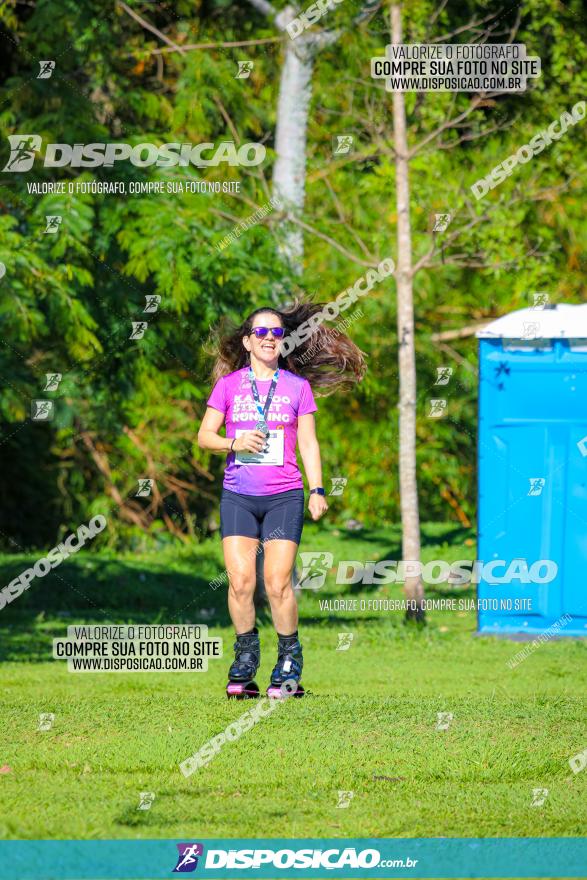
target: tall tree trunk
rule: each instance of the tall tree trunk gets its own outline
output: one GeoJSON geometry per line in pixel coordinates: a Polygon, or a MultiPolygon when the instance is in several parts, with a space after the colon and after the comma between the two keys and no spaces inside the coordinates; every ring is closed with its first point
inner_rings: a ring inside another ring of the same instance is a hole
{"type": "MultiPolygon", "coordinates": [[[[273,195],[283,203],[283,209],[292,216],[301,217],[303,213],[305,194],[307,126],[312,92],[312,79],[315,55],[322,49],[337,42],[342,31],[322,31],[308,33],[293,40],[288,37],[285,41],[285,58],[281,73],[275,135],[276,160],[273,171],[273,195]]],[[[301,275],[303,270],[304,240],[302,228],[295,223],[285,220],[280,231],[279,251],[283,259],[294,274],[301,275]]],[[[278,13],[268,0],[247,0],[250,4],[265,15],[273,19],[278,29],[284,33],[291,20],[296,17],[297,10],[289,4],[278,13]]],[[[256,560],[257,584],[254,601],[258,606],[267,600],[264,582],[264,559],[262,549],[256,560]]],[[[355,26],[373,14],[379,4],[379,0],[365,0],[363,8],[354,20],[355,26]]],[[[283,291],[276,289],[273,293],[276,304],[280,305],[283,300],[283,291]]],[[[294,573],[294,582],[300,581],[296,566],[294,573]]]]}
{"type": "MultiPolygon", "coordinates": [[[[399,380],[399,481],[402,530],[402,549],[404,561],[420,561],[420,532],[418,494],[416,472],[416,365],[414,331],[409,178],[407,131],[404,96],[401,92],[393,92],[394,143],[396,156],[397,259],[396,277],[397,291],[398,358],[399,380]]],[[[405,597],[415,603],[415,608],[408,609],[407,618],[424,619],[422,600],[424,596],[423,585],[419,573],[410,575],[407,571],[405,582],[405,597]]],[[[401,5],[391,5],[392,43],[397,44],[402,42],[401,5]]]]}
{"type": "MultiPolygon", "coordinates": [[[[312,89],[312,77],[315,57],[323,49],[336,43],[344,31],[332,30],[311,31],[292,39],[288,35],[285,41],[285,57],[281,73],[275,135],[276,160],[273,171],[273,190],[276,197],[283,201],[285,211],[296,217],[302,217],[305,197],[306,155],[306,135],[312,89]]],[[[298,275],[302,273],[304,245],[302,229],[298,225],[286,220],[281,231],[280,251],[283,258],[293,272],[298,275]]],[[[287,34],[287,27],[298,14],[298,10],[292,5],[288,5],[278,12],[269,0],[247,0],[253,7],[271,19],[282,33],[287,34]]],[[[354,28],[367,19],[379,8],[380,0],[364,0],[362,7],[353,20],[354,28]]]]}
{"type": "MultiPolygon", "coordinates": [[[[308,116],[312,89],[313,53],[302,36],[294,40],[286,39],[285,58],[282,68],[277,113],[275,141],[276,157],[273,173],[273,193],[283,204],[284,210],[300,218],[303,211],[305,196],[306,156],[306,140],[308,116]]],[[[281,234],[280,248],[282,256],[294,273],[299,275],[302,271],[304,241],[301,227],[286,221],[281,234]]]]}
{"type": "MultiPolygon", "coordinates": [[[[281,73],[275,133],[276,160],[273,171],[273,194],[281,203],[286,214],[302,217],[305,198],[307,126],[312,89],[313,61],[315,52],[311,37],[298,37],[295,41],[287,37],[285,41],[285,57],[281,73]]],[[[286,219],[278,233],[280,255],[294,275],[301,275],[303,270],[304,241],[301,227],[286,219]]],[[[256,559],[256,578],[255,605],[258,609],[267,602],[264,578],[264,553],[262,548],[256,559]]],[[[278,25],[283,31],[296,14],[294,7],[286,6],[276,18],[278,25]]],[[[283,291],[277,287],[272,293],[277,306],[283,304],[283,291]]],[[[296,564],[293,577],[294,584],[300,579],[296,564]]]]}

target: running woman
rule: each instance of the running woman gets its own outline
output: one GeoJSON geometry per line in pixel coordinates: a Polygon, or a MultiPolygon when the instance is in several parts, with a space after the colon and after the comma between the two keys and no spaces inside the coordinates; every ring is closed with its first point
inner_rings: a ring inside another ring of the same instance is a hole
{"type": "Polygon", "coordinates": [[[235,659],[229,670],[228,697],[243,698],[257,696],[259,691],[254,679],[260,663],[260,641],[255,619],[256,558],[262,541],[264,556],[264,582],[278,639],[277,658],[266,694],[274,698],[283,697],[282,686],[287,681],[288,694],[302,696],[303,653],[298,634],[298,610],[291,579],[304,522],[304,485],[295,454],[297,442],[309,486],[308,509],[313,520],[319,520],[328,510],[322,478],[322,467],[314,414],[317,410],[311,385],[326,394],[361,380],[365,367],[362,353],[343,333],[318,326],[307,339],[284,357],[281,352],[281,341],[322,308],[317,304],[297,303],[281,311],[268,307],[255,310],[241,326],[218,339],[218,354],[213,373],[214,385],[198,435],[199,447],[227,456],[220,510],[222,543],[226,570],[229,578],[228,608],[236,632],[235,659]]]}

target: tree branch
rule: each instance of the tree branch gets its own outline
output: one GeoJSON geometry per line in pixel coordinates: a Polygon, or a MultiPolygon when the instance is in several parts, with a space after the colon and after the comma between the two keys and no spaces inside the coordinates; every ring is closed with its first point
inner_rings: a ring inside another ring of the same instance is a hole
{"type": "Polygon", "coordinates": [[[450,341],[469,337],[475,335],[477,331],[489,325],[492,321],[484,321],[471,325],[467,325],[458,329],[443,331],[439,333],[431,334],[430,338],[432,342],[437,343],[450,341]]]}
{"type": "Polygon", "coordinates": [[[318,51],[337,42],[347,29],[355,28],[371,17],[377,12],[381,5],[381,0],[365,0],[359,12],[354,17],[348,28],[341,28],[333,30],[320,31],[309,35],[305,38],[311,45],[314,50],[318,51]]]}
{"type": "MultiPolygon", "coordinates": [[[[441,251],[454,242],[464,233],[480,223],[491,219],[491,214],[500,207],[500,203],[487,203],[486,209],[481,215],[473,214],[473,205],[468,199],[465,204],[471,215],[471,220],[466,224],[454,230],[443,239],[441,251]]],[[[553,196],[566,190],[574,180],[578,179],[578,175],[574,175],[556,186],[547,187],[528,193],[529,187],[525,187],[523,193],[508,199],[508,207],[521,202],[536,202],[553,196]]],[[[453,254],[442,263],[431,264],[430,259],[440,251],[434,242],[427,252],[420,257],[413,267],[414,274],[424,268],[438,268],[444,265],[465,265],[461,263],[456,263],[453,254]]],[[[493,268],[483,264],[483,268],[493,268]]],[[[535,252],[535,248],[527,253],[535,252]]],[[[473,266],[479,268],[479,263],[473,266]]]]}
{"type": "Polygon", "coordinates": [[[325,167],[310,173],[307,177],[308,184],[326,177],[349,163],[367,161],[371,159],[376,159],[381,155],[395,156],[395,152],[390,148],[384,148],[381,152],[369,150],[363,153],[357,153],[350,155],[346,158],[332,161],[325,167]]]}
{"type": "Polygon", "coordinates": [[[81,438],[96,466],[106,482],[105,490],[113,499],[118,506],[122,517],[140,527],[141,529],[146,530],[147,524],[141,509],[137,510],[135,505],[125,500],[120,493],[113,481],[111,472],[108,460],[105,454],[99,452],[91,439],[89,431],[82,430],[78,434],[81,438]]]}
{"type": "MultiPolygon", "coordinates": [[[[444,10],[449,0],[443,0],[436,9],[432,15],[428,24],[427,36],[429,34],[432,27],[436,22],[444,10]]],[[[427,42],[427,38],[421,41],[423,42],[427,42]]]]}
{"type": "MultiPolygon", "coordinates": [[[[157,55],[177,51],[184,52],[194,50],[203,50],[221,48],[233,48],[279,42],[282,42],[282,37],[267,38],[251,40],[209,43],[191,44],[187,44],[181,47],[160,48],[151,50],[147,53],[150,55],[157,55]]],[[[130,56],[135,53],[129,53],[130,56]]]]}
{"type": "Polygon", "coordinates": [[[140,16],[122,0],[118,0],[119,6],[130,16],[141,25],[141,26],[155,35],[175,51],[179,51],[181,54],[185,54],[184,49],[176,44],[160,31],[140,16]]]}
{"type": "MultiPolygon", "coordinates": [[[[509,260],[498,261],[493,263],[486,263],[483,259],[483,255],[479,253],[471,255],[466,253],[450,255],[439,263],[432,263],[426,267],[432,270],[452,266],[459,268],[483,269],[489,270],[514,267],[519,263],[520,257],[516,257],[509,260]]],[[[528,250],[523,256],[526,257],[533,256],[539,253],[538,244],[528,250]]]]}
{"type": "Polygon", "coordinates": [[[280,31],[285,32],[287,25],[295,16],[297,10],[292,6],[288,4],[283,10],[277,11],[268,0],[247,0],[255,9],[274,21],[275,25],[280,31]]]}
{"type": "Polygon", "coordinates": [[[287,218],[299,226],[306,231],[309,232],[329,244],[353,262],[365,268],[376,268],[378,264],[375,260],[371,261],[365,261],[353,254],[332,238],[311,226],[293,215],[287,218]]]}
{"type": "Polygon", "coordinates": [[[268,0],[247,0],[251,5],[263,14],[269,17],[274,19],[278,13],[272,5],[268,0]]]}
{"type": "Polygon", "coordinates": [[[478,369],[465,358],[461,355],[453,348],[442,342],[437,342],[432,336],[430,340],[435,343],[440,350],[444,351],[459,364],[467,369],[471,372],[476,375],[478,374],[478,369]]]}
{"type": "MultiPolygon", "coordinates": [[[[451,232],[442,242],[442,247],[445,248],[460,237],[462,234],[482,222],[489,219],[489,214],[486,212],[480,215],[475,215],[471,221],[465,225],[451,232]]],[[[411,273],[414,275],[421,269],[430,266],[429,261],[438,251],[435,241],[432,246],[415,264],[411,273]]]]}
{"type": "Polygon", "coordinates": [[[240,146],[241,139],[233,122],[222,102],[216,94],[212,97],[218,108],[236,143],[240,146]]]}
{"type": "Polygon", "coordinates": [[[475,30],[480,26],[499,16],[502,10],[498,10],[497,12],[491,13],[484,18],[476,20],[472,19],[466,24],[449,33],[443,34],[435,38],[431,42],[433,43],[446,42],[461,33],[471,30],[475,30]]]}
{"type": "MultiPolygon", "coordinates": [[[[440,142],[436,144],[435,148],[445,150],[452,149],[464,143],[486,137],[493,133],[501,131],[506,131],[514,125],[515,120],[513,120],[503,125],[497,123],[478,132],[469,131],[459,136],[457,140],[453,141],[440,142]]],[[[463,126],[456,126],[457,128],[463,126]]]]}
{"type": "Polygon", "coordinates": [[[461,113],[451,119],[447,120],[439,126],[432,132],[423,139],[420,143],[415,145],[409,152],[408,158],[410,160],[425,146],[437,137],[444,131],[453,127],[465,119],[476,110],[483,99],[480,95],[475,95],[471,100],[469,106],[461,113]]]}
{"type": "Polygon", "coordinates": [[[340,222],[347,230],[361,249],[366,257],[370,257],[369,250],[358,234],[350,225],[346,217],[345,216],[343,207],[328,178],[324,178],[324,182],[329,192],[335,206],[340,222]]]}
{"type": "MultiPolygon", "coordinates": [[[[335,43],[346,30],[342,28],[334,30],[321,30],[307,34],[296,42],[301,51],[308,50],[315,53],[335,43]]],[[[268,0],[247,0],[255,9],[273,20],[278,29],[284,32],[292,19],[296,17],[297,9],[289,4],[282,10],[277,11],[268,0]]],[[[356,27],[369,18],[378,10],[381,4],[381,0],[365,0],[358,14],[353,19],[350,27],[356,27]]]]}
{"type": "MultiPolygon", "coordinates": [[[[468,108],[460,114],[452,119],[447,121],[426,137],[410,151],[409,159],[413,158],[422,148],[448,128],[459,127],[458,125],[487,100],[500,96],[502,92],[488,93],[482,92],[473,96],[468,108]]],[[[432,43],[445,42],[463,31],[474,29],[497,17],[498,22],[501,15],[501,9],[477,21],[471,20],[468,24],[461,27],[449,34],[442,35],[434,39],[432,43]]],[[[518,10],[517,17],[508,35],[507,43],[512,43],[519,28],[522,13],[518,10]]],[[[495,25],[485,29],[481,43],[486,42],[495,25]]],[[[464,138],[457,143],[462,143],[464,139],[474,139],[473,135],[469,138],[464,138]]],[[[443,144],[440,148],[447,150],[447,146],[443,144]]]]}

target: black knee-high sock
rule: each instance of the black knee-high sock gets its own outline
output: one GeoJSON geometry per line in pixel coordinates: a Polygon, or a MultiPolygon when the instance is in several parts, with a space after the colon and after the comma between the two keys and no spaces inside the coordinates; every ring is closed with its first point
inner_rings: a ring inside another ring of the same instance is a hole
{"type": "Polygon", "coordinates": [[[243,636],[257,635],[258,633],[258,628],[255,626],[254,628],[246,632],[242,633],[236,633],[236,638],[240,638],[243,636]]]}
{"type": "Polygon", "coordinates": [[[298,630],[296,629],[292,634],[288,635],[284,635],[277,633],[279,642],[289,642],[292,640],[298,640],[298,630]]]}

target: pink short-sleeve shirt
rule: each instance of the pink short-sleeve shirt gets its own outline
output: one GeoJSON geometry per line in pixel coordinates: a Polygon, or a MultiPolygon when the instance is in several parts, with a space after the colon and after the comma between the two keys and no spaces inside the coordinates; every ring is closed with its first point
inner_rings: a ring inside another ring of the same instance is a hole
{"type": "MultiPolygon", "coordinates": [[[[271,431],[282,427],[284,431],[284,465],[240,465],[235,463],[235,453],[228,454],[224,478],[224,488],[236,493],[248,495],[270,495],[294,489],[303,488],[303,482],[296,458],[297,422],[299,416],[315,412],[317,408],[309,382],[305,379],[286,370],[280,369],[277,383],[267,418],[267,423],[271,431]]],[[[227,438],[235,438],[237,429],[253,430],[259,418],[248,377],[248,366],[221,378],[214,387],[206,405],[224,413],[227,438]]],[[[260,400],[263,406],[271,384],[271,379],[263,380],[256,379],[260,400]]]]}

